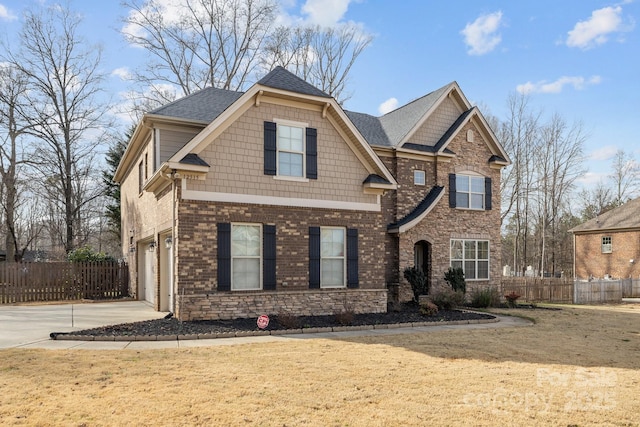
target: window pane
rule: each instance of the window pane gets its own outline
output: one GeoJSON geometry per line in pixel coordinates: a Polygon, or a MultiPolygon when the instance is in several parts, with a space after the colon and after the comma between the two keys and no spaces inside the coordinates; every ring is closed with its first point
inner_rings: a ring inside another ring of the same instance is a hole
{"type": "Polygon", "coordinates": [[[475,261],[465,261],[464,263],[464,267],[465,279],[474,279],[476,278],[475,265],[475,261]]]}
{"type": "Polygon", "coordinates": [[[302,128],[292,127],[291,130],[291,150],[294,151],[300,151],[300,152],[304,151],[303,148],[303,132],[302,128]]]}
{"type": "Polygon", "coordinates": [[[478,269],[477,278],[480,279],[488,279],[489,277],[489,262],[487,261],[478,261],[478,269]]]}
{"type": "Polygon", "coordinates": [[[484,207],[484,195],[482,194],[471,194],[471,202],[470,207],[474,209],[483,209],[484,207]]]}
{"type": "Polygon", "coordinates": [[[478,241],[477,243],[478,253],[477,258],[481,260],[488,260],[489,258],[489,242],[487,241],[478,241]]]}
{"type": "Polygon", "coordinates": [[[469,240],[464,242],[465,250],[465,259],[468,260],[474,260],[476,257],[476,241],[469,241],[469,240]]]}
{"type": "Polygon", "coordinates": [[[451,243],[451,254],[450,256],[452,260],[461,260],[462,258],[462,252],[463,242],[460,240],[452,240],[451,243]]]}
{"type": "Polygon", "coordinates": [[[260,289],[260,258],[234,258],[233,262],[232,281],[234,290],[260,289]]]}
{"type": "Polygon", "coordinates": [[[232,256],[260,256],[260,226],[250,226],[234,225],[232,228],[232,256]]]}
{"type": "Polygon", "coordinates": [[[414,184],[417,185],[424,185],[425,183],[425,173],[424,171],[416,170],[414,172],[414,184]]]}
{"type": "Polygon", "coordinates": [[[455,269],[456,268],[463,268],[463,266],[462,261],[451,261],[451,267],[455,269]]]}
{"type": "Polygon", "coordinates": [[[344,286],[344,261],[341,259],[323,259],[321,262],[321,280],[322,286],[344,286]]]}
{"type": "Polygon", "coordinates": [[[344,229],[323,228],[321,231],[321,257],[344,257],[344,229]]]}
{"type": "Polygon", "coordinates": [[[294,153],[280,152],[279,155],[279,174],[287,176],[303,176],[303,155],[294,153]]]}
{"type": "Polygon", "coordinates": [[[459,192],[469,192],[469,177],[464,175],[456,175],[456,191],[459,192]]]}
{"type": "Polygon", "coordinates": [[[484,178],[472,177],[471,180],[471,192],[484,194],[484,189],[485,191],[484,184],[484,178]]]}
{"type": "Polygon", "coordinates": [[[467,193],[463,193],[457,192],[456,195],[456,207],[467,208],[469,207],[469,194],[467,193]]]}

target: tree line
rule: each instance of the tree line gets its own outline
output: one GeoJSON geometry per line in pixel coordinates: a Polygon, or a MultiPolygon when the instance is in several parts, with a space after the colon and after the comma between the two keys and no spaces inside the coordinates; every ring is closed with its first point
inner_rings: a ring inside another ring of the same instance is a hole
{"type": "Polygon", "coordinates": [[[532,108],[530,96],[512,93],[507,100],[507,116],[502,121],[492,116],[491,123],[498,137],[511,157],[512,165],[503,169],[501,183],[502,205],[501,217],[503,242],[502,263],[511,268],[511,275],[525,275],[530,268],[530,274],[556,276],[572,274],[573,244],[570,229],[624,203],[636,196],[640,186],[640,168],[632,154],[620,150],[615,154],[611,167],[611,173],[599,180],[595,186],[580,186],[578,179],[586,174],[584,144],[588,136],[581,122],[568,123],[566,119],[557,113],[545,118],[542,111],[532,108]]]}

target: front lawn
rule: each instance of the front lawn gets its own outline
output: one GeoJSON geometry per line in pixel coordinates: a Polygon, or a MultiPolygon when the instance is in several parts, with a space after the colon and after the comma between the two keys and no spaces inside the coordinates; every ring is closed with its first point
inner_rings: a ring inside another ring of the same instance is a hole
{"type": "MultiPolygon", "coordinates": [[[[534,326],[504,329],[462,329],[384,336],[364,336],[340,340],[314,339],[174,350],[62,351],[9,349],[0,352],[0,425],[222,425],[271,426],[508,425],[639,425],[638,404],[640,393],[640,304],[615,306],[562,306],[562,310],[526,310],[526,315],[536,319],[534,326]]],[[[522,314],[523,309],[495,311],[522,314]]]]}

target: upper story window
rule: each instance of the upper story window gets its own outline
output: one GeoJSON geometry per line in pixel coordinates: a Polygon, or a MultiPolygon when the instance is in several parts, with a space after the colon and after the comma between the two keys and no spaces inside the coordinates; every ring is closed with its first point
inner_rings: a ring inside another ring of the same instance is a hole
{"type": "Polygon", "coordinates": [[[264,122],[264,174],[293,179],[317,179],[318,172],[317,163],[317,129],[309,128],[306,124],[279,120],[278,122],[264,122]]]}
{"type": "Polygon", "coordinates": [[[425,171],[421,170],[414,170],[414,185],[417,185],[424,186],[426,182],[426,178],[425,171]]]}
{"type": "Polygon", "coordinates": [[[305,164],[304,130],[302,127],[298,127],[283,125],[277,125],[277,145],[278,175],[298,177],[304,177],[305,164]]]}
{"type": "Polygon", "coordinates": [[[612,253],[612,237],[610,236],[603,236],[601,240],[601,249],[602,253],[612,253]]]}
{"type": "Polygon", "coordinates": [[[491,178],[477,175],[465,174],[449,174],[449,205],[453,208],[458,208],[478,210],[492,210],[492,182],[491,178]]]}
{"type": "Polygon", "coordinates": [[[460,208],[480,209],[484,209],[484,200],[485,196],[484,189],[484,177],[480,177],[463,175],[456,175],[456,206],[460,208]]]}

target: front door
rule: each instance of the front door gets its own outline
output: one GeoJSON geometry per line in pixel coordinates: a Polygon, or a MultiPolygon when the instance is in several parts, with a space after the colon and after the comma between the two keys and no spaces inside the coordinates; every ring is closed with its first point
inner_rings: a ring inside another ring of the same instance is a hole
{"type": "Polygon", "coordinates": [[[414,246],[414,266],[420,269],[425,274],[427,282],[428,289],[431,289],[432,277],[432,254],[431,243],[424,241],[419,241],[414,246]]]}

